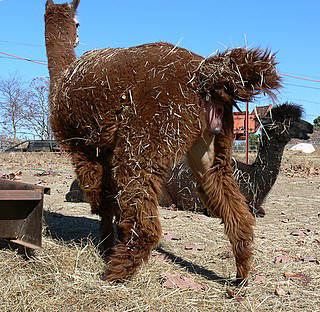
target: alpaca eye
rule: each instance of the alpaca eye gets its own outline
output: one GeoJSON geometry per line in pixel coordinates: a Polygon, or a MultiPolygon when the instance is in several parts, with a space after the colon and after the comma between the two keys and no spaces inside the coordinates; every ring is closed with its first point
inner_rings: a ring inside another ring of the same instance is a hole
{"type": "Polygon", "coordinates": [[[80,23],[76,23],[76,27],[77,29],[80,25],[80,23]]]}

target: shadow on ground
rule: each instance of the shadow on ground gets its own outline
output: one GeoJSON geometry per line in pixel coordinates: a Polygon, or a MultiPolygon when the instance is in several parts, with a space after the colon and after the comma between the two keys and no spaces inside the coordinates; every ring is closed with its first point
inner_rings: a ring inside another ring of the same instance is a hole
{"type": "Polygon", "coordinates": [[[96,246],[99,242],[99,221],[90,218],[73,216],[66,216],[58,213],[52,212],[44,211],[44,221],[46,226],[45,230],[45,234],[50,236],[55,239],[62,240],[68,243],[69,242],[82,243],[89,238],[96,246]]]}
{"type": "Polygon", "coordinates": [[[223,285],[228,284],[237,284],[237,280],[224,279],[226,278],[221,277],[214,272],[196,264],[192,262],[186,260],[168,251],[167,251],[161,247],[157,247],[156,251],[164,255],[165,255],[166,259],[178,265],[182,268],[190,273],[199,275],[207,279],[218,283],[223,285]]]}
{"type": "MultiPolygon", "coordinates": [[[[45,211],[44,214],[45,223],[47,224],[47,230],[53,239],[60,239],[66,242],[82,242],[89,237],[97,246],[99,242],[99,221],[84,217],[67,216],[57,213],[49,212],[45,211]]],[[[160,253],[165,255],[166,259],[176,264],[191,273],[199,275],[209,280],[214,281],[220,284],[232,284],[235,282],[219,276],[214,272],[192,262],[186,260],[166,250],[162,247],[158,247],[156,250],[160,253]]]]}
{"type": "MultiPolygon", "coordinates": [[[[96,246],[99,246],[99,221],[87,217],[67,216],[53,212],[44,211],[45,235],[50,236],[54,239],[62,240],[66,243],[77,243],[82,244],[90,239],[96,246]]],[[[191,273],[199,275],[209,280],[222,284],[233,284],[236,282],[219,276],[214,272],[178,256],[173,253],[166,250],[161,246],[156,249],[156,251],[166,256],[166,259],[186,270],[191,273]]],[[[21,254],[28,258],[31,256],[26,251],[26,249],[11,243],[9,248],[9,242],[2,242],[2,245],[0,242],[0,248],[8,248],[14,249],[19,248],[21,254]]],[[[34,251],[30,250],[31,254],[34,251]]]]}

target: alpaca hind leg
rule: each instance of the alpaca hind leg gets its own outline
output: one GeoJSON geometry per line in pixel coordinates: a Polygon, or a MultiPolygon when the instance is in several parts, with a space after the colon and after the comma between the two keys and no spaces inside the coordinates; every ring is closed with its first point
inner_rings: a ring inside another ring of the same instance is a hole
{"type": "Polygon", "coordinates": [[[203,190],[206,194],[207,207],[210,213],[221,218],[224,224],[225,232],[230,241],[235,258],[237,270],[237,281],[241,282],[247,278],[250,270],[252,254],[253,228],[255,221],[249,210],[245,197],[241,194],[240,189],[234,178],[231,164],[231,160],[233,136],[233,116],[231,106],[225,106],[225,111],[223,117],[223,128],[219,134],[215,136],[213,145],[214,157],[212,165],[205,173],[200,181],[203,190]]]}
{"type": "Polygon", "coordinates": [[[198,138],[193,144],[187,154],[187,157],[189,165],[192,170],[194,177],[198,180],[200,180],[202,176],[206,171],[212,167],[214,160],[214,136],[206,130],[201,137],[198,138]]]}
{"type": "Polygon", "coordinates": [[[120,219],[118,228],[119,232],[119,243],[113,249],[113,251],[108,259],[107,267],[104,278],[110,281],[123,281],[131,277],[143,263],[147,261],[153,248],[158,245],[161,237],[161,227],[158,214],[158,206],[157,196],[150,180],[149,186],[142,182],[132,181],[119,195],[120,219]]]}
{"type": "Polygon", "coordinates": [[[209,212],[222,219],[226,234],[230,241],[235,258],[237,269],[237,280],[240,282],[247,278],[250,268],[250,262],[252,255],[253,227],[255,223],[254,217],[252,215],[249,211],[244,197],[240,192],[239,188],[233,178],[231,166],[226,165],[225,167],[218,170],[215,168],[210,169],[204,176],[203,179],[202,186],[207,196],[207,205],[209,212]]]}

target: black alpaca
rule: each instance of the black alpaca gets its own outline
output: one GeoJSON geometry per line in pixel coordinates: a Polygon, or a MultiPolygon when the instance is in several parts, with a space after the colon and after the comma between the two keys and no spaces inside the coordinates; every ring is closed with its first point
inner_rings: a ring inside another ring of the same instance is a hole
{"type": "Polygon", "coordinates": [[[270,191],[276,180],[280,170],[281,162],[285,146],[293,138],[305,140],[309,139],[308,134],[313,133],[313,126],[309,123],[301,119],[303,111],[301,107],[293,104],[285,103],[285,104],[274,107],[262,121],[263,127],[261,130],[261,137],[257,156],[254,162],[249,165],[235,160],[233,165],[234,169],[234,174],[240,187],[241,191],[246,197],[248,201],[250,209],[254,215],[262,217],[266,214],[262,206],[263,202],[270,191]]]}
{"type": "MultiPolygon", "coordinates": [[[[301,107],[297,105],[285,103],[274,107],[262,121],[262,134],[260,139],[258,153],[255,161],[249,165],[233,159],[233,164],[234,174],[239,185],[242,193],[246,197],[252,214],[259,217],[263,217],[265,212],[262,206],[265,199],[275,182],[279,173],[282,158],[285,146],[292,138],[307,140],[309,134],[313,132],[313,126],[309,123],[301,119],[303,111],[301,107]]],[[[201,202],[198,191],[201,195],[201,189],[197,189],[197,184],[190,169],[186,157],[173,169],[170,179],[163,189],[162,195],[159,204],[163,206],[169,206],[173,204],[179,209],[184,210],[190,210],[207,214],[207,211],[201,202]]]]}

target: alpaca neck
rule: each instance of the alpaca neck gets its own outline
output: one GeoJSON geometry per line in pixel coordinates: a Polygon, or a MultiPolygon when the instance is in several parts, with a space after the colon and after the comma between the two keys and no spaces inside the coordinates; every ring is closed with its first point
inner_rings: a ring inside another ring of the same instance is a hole
{"type": "Polygon", "coordinates": [[[51,25],[50,23],[46,23],[46,32],[45,36],[46,40],[46,47],[48,63],[48,67],[50,78],[50,87],[53,88],[54,84],[59,76],[76,58],[74,50],[73,44],[67,31],[63,27],[59,27],[59,25],[51,25]]]}
{"type": "Polygon", "coordinates": [[[234,173],[240,187],[241,191],[246,197],[251,208],[254,212],[260,211],[262,204],[275,182],[279,173],[284,149],[286,143],[280,142],[276,139],[273,138],[269,139],[263,135],[259,147],[258,153],[256,159],[253,164],[249,165],[239,162],[235,162],[234,166],[235,170],[234,173]]]}
{"type": "Polygon", "coordinates": [[[51,80],[55,80],[60,74],[63,71],[73,62],[76,58],[73,47],[68,46],[68,45],[56,43],[50,44],[52,43],[47,43],[46,46],[47,46],[47,50],[48,66],[50,78],[51,80]]]}
{"type": "Polygon", "coordinates": [[[272,138],[270,140],[263,134],[259,147],[258,153],[255,161],[253,165],[258,172],[262,175],[266,176],[270,176],[270,183],[272,187],[279,173],[283,154],[286,143],[280,142],[276,139],[272,138]]]}

